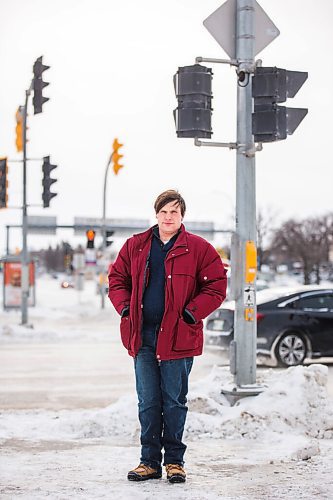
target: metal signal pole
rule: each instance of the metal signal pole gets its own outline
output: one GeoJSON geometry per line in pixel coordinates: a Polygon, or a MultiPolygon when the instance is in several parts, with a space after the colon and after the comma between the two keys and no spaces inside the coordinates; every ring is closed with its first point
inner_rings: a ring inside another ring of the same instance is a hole
{"type": "Polygon", "coordinates": [[[28,101],[32,88],[32,84],[26,92],[25,104],[23,108],[23,195],[22,218],[22,242],[21,265],[21,321],[22,325],[26,325],[28,322],[28,309],[29,287],[29,258],[27,244],[27,234],[28,230],[27,217],[27,117],[28,101]]]}
{"type": "MultiPolygon", "coordinates": [[[[102,235],[103,239],[102,248],[102,257],[104,262],[106,247],[107,249],[107,243],[106,220],[106,194],[107,180],[109,168],[112,161],[113,155],[114,153],[112,152],[107,163],[105,170],[104,180],[103,193],[103,203],[102,226],[102,235]]],[[[104,283],[106,271],[104,268],[102,272],[101,296],[101,308],[104,309],[105,307],[105,283],[104,283]]],[[[103,266],[104,267],[104,263],[103,266]]]]}
{"type": "Polygon", "coordinates": [[[236,295],[234,347],[236,365],[235,382],[238,387],[256,383],[256,323],[255,278],[250,284],[248,277],[247,261],[251,246],[251,241],[255,249],[256,235],[256,197],[254,144],[252,133],[252,81],[251,74],[254,68],[254,46],[255,42],[254,25],[254,19],[255,13],[253,0],[237,0],[236,17],[236,59],[240,62],[237,70],[238,76],[237,101],[237,142],[238,146],[236,160],[236,249],[239,253],[238,266],[234,276],[236,295]]]}

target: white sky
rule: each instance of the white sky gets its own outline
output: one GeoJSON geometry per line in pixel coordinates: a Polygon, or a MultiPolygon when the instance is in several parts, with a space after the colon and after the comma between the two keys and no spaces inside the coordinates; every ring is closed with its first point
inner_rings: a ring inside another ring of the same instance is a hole
{"type": "MultiPolygon", "coordinates": [[[[158,192],[171,187],[179,189],[187,201],[189,220],[212,220],[229,228],[235,201],[235,152],[218,148],[195,148],[192,140],[177,139],[172,114],[176,104],[172,78],[178,67],[193,64],[196,56],[226,58],[224,52],[202,24],[203,20],[222,4],[222,0],[140,0],[53,0],[0,0],[1,17],[0,46],[2,85],[0,100],[0,155],[15,159],[21,158],[15,148],[15,110],[22,104],[31,79],[33,62],[40,55],[44,55],[44,63],[51,66],[43,78],[50,83],[43,93],[50,98],[42,114],[34,116],[30,108],[28,156],[35,158],[50,155],[52,163],[59,164],[53,175],[59,179],[53,189],[59,193],[48,209],[30,207],[29,215],[57,215],[58,223],[71,224],[75,216],[100,217],[102,210],[102,191],[105,165],[115,136],[123,143],[124,165],[118,176],[109,176],[107,217],[153,218],[152,204],[158,192]]],[[[256,155],[257,175],[257,206],[277,212],[280,219],[316,215],[332,210],[332,161],[327,147],[331,141],[333,37],[332,33],[333,3],[329,0],[260,0],[260,4],[280,30],[280,36],[257,56],[263,59],[263,65],[309,72],[309,78],[295,98],[288,101],[290,107],[309,107],[309,113],[294,134],[285,141],[264,145],[264,151],[256,155]]],[[[214,100],[213,128],[215,141],[236,141],[236,71],[224,65],[213,65],[214,75],[213,86],[214,100]]],[[[28,199],[31,204],[41,204],[41,162],[30,162],[28,169],[28,199]]],[[[22,198],[21,165],[11,162],[9,173],[9,204],[18,207],[22,198]]],[[[5,248],[5,224],[21,224],[21,210],[9,209],[0,212],[0,254],[5,248]]],[[[56,238],[29,236],[29,246],[45,246],[56,238]]],[[[17,229],[12,235],[12,244],[20,245],[20,235],[17,229]]],[[[71,232],[59,232],[59,238],[73,240],[71,232]]]]}

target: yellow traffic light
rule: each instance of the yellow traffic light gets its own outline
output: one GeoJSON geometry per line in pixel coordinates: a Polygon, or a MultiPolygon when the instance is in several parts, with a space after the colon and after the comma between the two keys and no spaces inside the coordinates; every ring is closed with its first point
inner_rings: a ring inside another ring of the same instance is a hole
{"type": "Polygon", "coordinates": [[[95,236],[96,232],[92,229],[88,229],[86,232],[87,242],[87,247],[88,249],[92,249],[94,248],[94,244],[95,236]]]}
{"type": "Polygon", "coordinates": [[[86,234],[88,241],[94,241],[95,235],[95,231],[90,229],[86,231],[86,234]]]}
{"type": "Polygon", "coordinates": [[[18,152],[22,152],[23,150],[23,107],[21,106],[20,105],[16,113],[16,123],[17,121],[16,130],[16,147],[18,152]]]}
{"type": "Polygon", "coordinates": [[[117,175],[120,169],[125,165],[119,164],[119,160],[124,156],[120,154],[119,155],[118,150],[124,145],[119,143],[117,138],[116,138],[113,143],[113,150],[111,158],[112,158],[113,166],[114,173],[117,175]]]}

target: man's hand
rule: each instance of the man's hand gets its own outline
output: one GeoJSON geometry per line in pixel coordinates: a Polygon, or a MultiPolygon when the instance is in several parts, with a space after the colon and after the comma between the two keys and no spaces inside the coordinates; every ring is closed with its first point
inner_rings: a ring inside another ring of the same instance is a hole
{"type": "Polygon", "coordinates": [[[128,316],[129,316],[130,309],[129,306],[125,306],[121,312],[121,316],[122,318],[128,316]]]}
{"type": "Polygon", "coordinates": [[[186,323],[191,324],[195,324],[196,322],[195,318],[194,317],[190,311],[189,311],[185,308],[183,312],[183,318],[186,323]]]}

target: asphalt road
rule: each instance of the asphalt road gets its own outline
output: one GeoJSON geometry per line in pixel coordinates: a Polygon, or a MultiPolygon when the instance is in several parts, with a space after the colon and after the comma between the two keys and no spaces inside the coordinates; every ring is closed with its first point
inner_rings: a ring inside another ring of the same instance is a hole
{"type": "MultiPolygon", "coordinates": [[[[112,403],[122,395],[134,391],[133,362],[121,345],[116,335],[111,341],[91,341],[84,339],[61,342],[19,342],[2,344],[0,351],[0,409],[27,409],[40,408],[57,410],[64,409],[104,407],[112,403]]],[[[206,350],[203,356],[196,358],[190,380],[196,380],[208,374],[213,365],[228,365],[227,357],[219,352],[206,350]]],[[[333,362],[327,359],[323,361],[329,362],[328,394],[333,398],[333,362]]],[[[265,368],[258,366],[257,372],[265,368]]]]}

